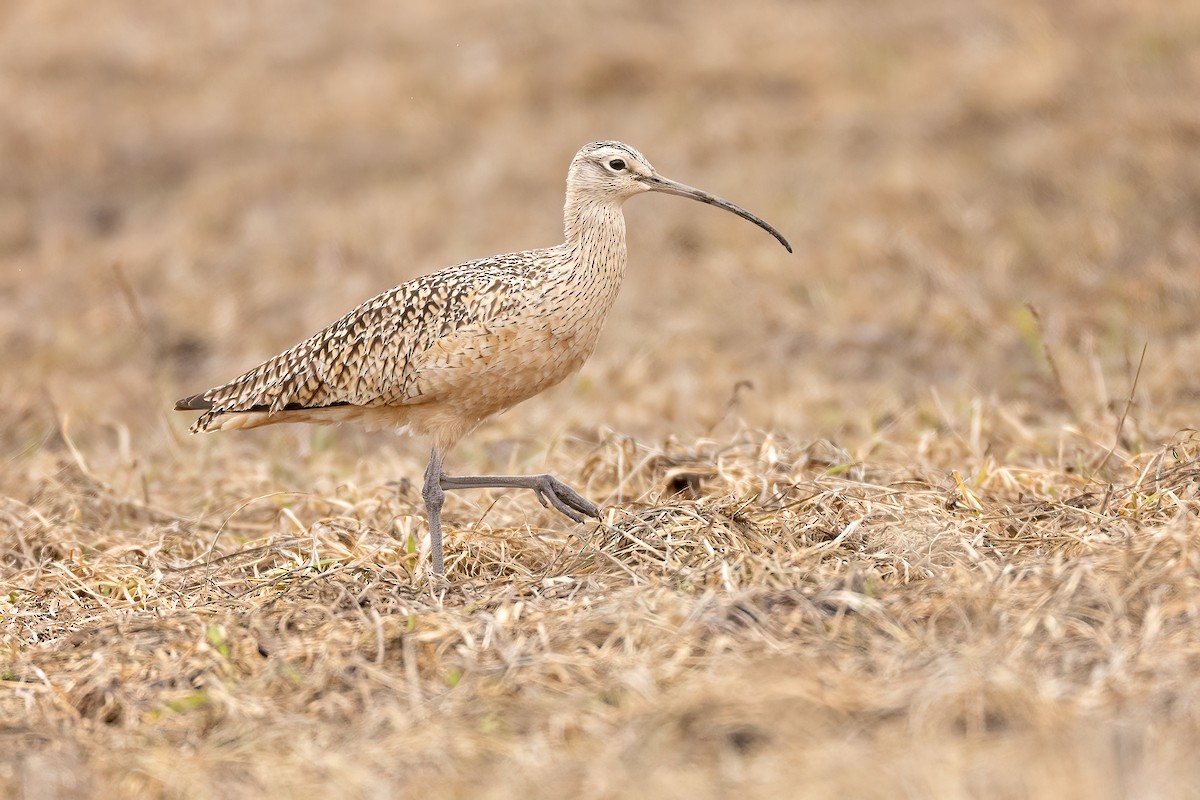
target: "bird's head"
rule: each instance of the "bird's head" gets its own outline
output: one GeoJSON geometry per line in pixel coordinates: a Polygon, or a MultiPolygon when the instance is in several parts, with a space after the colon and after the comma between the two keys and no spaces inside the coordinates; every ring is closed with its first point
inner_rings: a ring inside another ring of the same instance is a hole
{"type": "Polygon", "coordinates": [[[642,181],[655,175],[654,169],[641,153],[625,144],[612,141],[603,141],[586,144],[574,157],[568,175],[568,190],[577,197],[619,203],[651,188],[642,181]]]}
{"type": "Polygon", "coordinates": [[[568,175],[568,204],[588,202],[619,205],[632,196],[649,191],[656,191],[686,197],[724,209],[754,223],[771,234],[791,253],[793,249],[781,234],[759,217],[727,201],[703,191],[661,176],[641,153],[626,144],[613,141],[600,141],[585,145],[573,158],[568,175]]]}

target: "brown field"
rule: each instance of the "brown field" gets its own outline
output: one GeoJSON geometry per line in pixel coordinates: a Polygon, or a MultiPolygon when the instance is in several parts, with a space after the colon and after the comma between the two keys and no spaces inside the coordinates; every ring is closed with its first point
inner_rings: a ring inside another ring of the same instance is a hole
{"type": "Polygon", "coordinates": [[[641,2],[418,4],[29,2],[0,5],[0,798],[478,797],[1149,798],[1200,796],[1200,170],[1200,2],[641,2]],[[344,428],[282,427],[193,437],[171,402],[229,378],[326,324],[373,293],[445,264],[559,241],[565,167],[580,144],[605,137],[629,141],[665,173],[758,212],[794,242],[794,257],[752,225],[698,204],[656,194],[628,204],[630,273],[596,355],[577,377],[480,428],[446,463],[457,473],[553,471],[606,508],[602,524],[573,525],[523,492],[453,493],[446,505],[448,587],[431,582],[419,490],[427,443],[344,428]]]}

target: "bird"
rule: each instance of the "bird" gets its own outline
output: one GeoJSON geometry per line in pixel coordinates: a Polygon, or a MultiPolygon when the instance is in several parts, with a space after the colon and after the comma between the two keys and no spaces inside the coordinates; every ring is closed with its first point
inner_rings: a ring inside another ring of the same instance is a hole
{"type": "Polygon", "coordinates": [[[579,149],[569,166],[564,214],[564,240],[562,244],[474,260],[415,278],[368,300],[314,335],[228,382],[176,402],[175,411],[203,411],[190,427],[191,432],[246,429],[283,422],[329,423],[358,422],[373,428],[395,428],[433,440],[421,493],[428,521],[432,574],[445,577],[441,515],[446,491],[487,488],[531,489],[539,501],[578,523],[601,516],[596,505],[552,475],[450,476],[442,467],[448,452],[484,420],[538,394],[576,372],[592,354],[626,272],[626,231],[622,205],[631,197],[651,191],[677,195],[724,209],[766,230],[791,254],[789,241],[763,219],[719,197],[661,176],[638,150],[617,141],[595,141],[579,149]]]}

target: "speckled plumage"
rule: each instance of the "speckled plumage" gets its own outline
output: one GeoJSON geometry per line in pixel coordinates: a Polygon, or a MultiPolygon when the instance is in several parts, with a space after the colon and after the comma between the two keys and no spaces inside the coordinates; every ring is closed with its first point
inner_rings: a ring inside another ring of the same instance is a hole
{"type": "Polygon", "coordinates": [[[461,264],[411,281],[371,299],[330,326],[225,385],[205,392],[199,399],[212,405],[192,426],[193,431],[247,427],[277,422],[358,420],[381,425],[408,426],[447,447],[486,417],[559,382],[584,362],[594,348],[603,318],[616,293],[624,267],[609,258],[601,276],[576,274],[581,280],[571,284],[572,252],[564,246],[545,250],[511,254],[461,264]]]}
{"type": "Polygon", "coordinates": [[[194,432],[255,427],[278,422],[364,422],[372,426],[405,428],[432,437],[434,444],[425,492],[433,536],[435,571],[441,573],[440,490],[512,485],[536,490],[539,498],[576,519],[572,509],[595,515],[595,507],[549,476],[489,479],[450,478],[441,474],[441,456],[481,421],[553,386],[579,368],[591,354],[624,276],[626,264],[625,225],[620,205],[632,195],[653,190],[686,196],[727,209],[765,228],[791,251],[783,237],[755,215],[696,189],[661,178],[637,150],[616,142],[594,142],[577,152],[568,173],[564,244],[466,262],[410,281],[367,301],[325,329],[226,384],[179,401],[175,409],[204,411],[191,427],[194,432]]]}

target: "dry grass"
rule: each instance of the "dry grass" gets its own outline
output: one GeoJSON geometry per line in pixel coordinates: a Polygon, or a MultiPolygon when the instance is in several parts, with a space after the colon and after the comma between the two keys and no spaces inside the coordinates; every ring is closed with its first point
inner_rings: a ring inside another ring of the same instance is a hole
{"type": "Polygon", "coordinates": [[[525,3],[420,10],[366,2],[351,13],[316,4],[14,4],[0,11],[0,397],[0,448],[0,796],[29,797],[1013,797],[1135,798],[1200,795],[1200,435],[1200,282],[1200,11],[1194,3],[806,4],[757,1],[741,4],[582,3],[547,12],[525,3]],[[521,493],[457,493],[447,505],[449,587],[431,585],[417,488],[425,444],[303,427],[190,438],[169,403],[288,345],[375,291],[440,265],[555,240],[565,163],[580,143],[605,136],[630,141],[667,174],[744,203],[793,239],[795,259],[750,226],[681,200],[645,198],[629,205],[631,274],[597,355],[578,378],[484,427],[449,460],[477,472],[552,470],[606,507],[603,523],[571,526],[521,493]]]}

